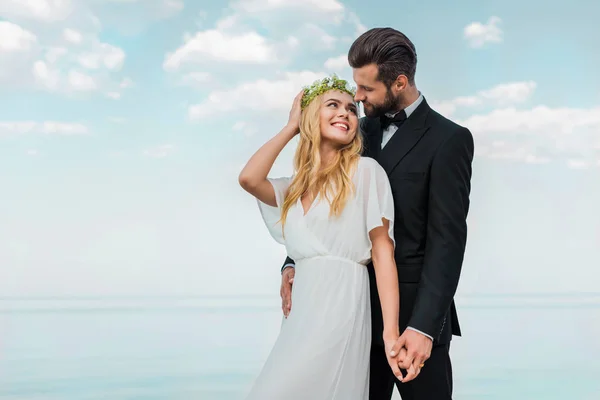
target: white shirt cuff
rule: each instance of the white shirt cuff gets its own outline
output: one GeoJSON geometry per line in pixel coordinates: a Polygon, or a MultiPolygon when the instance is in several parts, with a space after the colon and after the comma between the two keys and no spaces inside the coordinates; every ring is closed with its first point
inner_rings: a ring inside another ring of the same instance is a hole
{"type": "Polygon", "coordinates": [[[286,269],[287,267],[291,267],[294,268],[295,266],[295,264],[287,263],[289,264],[285,264],[282,269],[282,271],[286,269]]]}
{"type": "Polygon", "coordinates": [[[424,335],[429,338],[433,341],[433,338],[429,335],[421,331],[416,329],[409,326],[409,327],[406,328],[414,331],[415,331],[424,335]]]}

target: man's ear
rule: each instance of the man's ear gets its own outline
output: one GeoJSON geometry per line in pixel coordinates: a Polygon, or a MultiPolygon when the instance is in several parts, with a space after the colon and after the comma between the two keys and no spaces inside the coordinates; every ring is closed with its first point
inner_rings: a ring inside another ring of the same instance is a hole
{"type": "Polygon", "coordinates": [[[406,75],[400,74],[396,79],[392,85],[392,89],[394,93],[398,93],[403,91],[408,88],[408,79],[406,75]]]}

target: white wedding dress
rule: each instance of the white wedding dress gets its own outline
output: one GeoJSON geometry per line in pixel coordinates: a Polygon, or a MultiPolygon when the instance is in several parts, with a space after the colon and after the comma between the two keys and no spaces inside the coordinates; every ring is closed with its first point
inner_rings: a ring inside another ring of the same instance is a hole
{"type": "Polygon", "coordinates": [[[287,253],[297,263],[292,293],[291,313],[283,321],[280,333],[268,358],[246,400],[368,400],[369,365],[371,338],[371,326],[369,282],[366,266],[371,258],[371,243],[368,232],[382,224],[382,217],[390,220],[389,235],[393,239],[394,208],[390,184],[383,168],[374,159],[362,157],[354,175],[355,193],[339,218],[329,217],[329,202],[316,198],[305,215],[300,201],[289,210],[283,238],[280,220],[280,209],[291,178],[270,179],[276,194],[277,207],[271,207],[259,201],[260,212],[272,236],[286,247],[287,253]]]}

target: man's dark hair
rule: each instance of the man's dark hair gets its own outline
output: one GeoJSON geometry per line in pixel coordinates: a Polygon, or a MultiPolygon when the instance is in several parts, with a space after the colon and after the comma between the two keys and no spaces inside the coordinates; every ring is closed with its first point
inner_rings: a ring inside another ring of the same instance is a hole
{"type": "Polygon", "coordinates": [[[399,75],[405,75],[411,85],[413,85],[416,71],[417,57],[415,47],[411,41],[402,33],[392,28],[373,28],[364,33],[356,39],[349,49],[348,56],[349,65],[353,68],[361,68],[370,64],[376,64],[378,68],[378,80],[381,81],[389,88],[399,75]]]}

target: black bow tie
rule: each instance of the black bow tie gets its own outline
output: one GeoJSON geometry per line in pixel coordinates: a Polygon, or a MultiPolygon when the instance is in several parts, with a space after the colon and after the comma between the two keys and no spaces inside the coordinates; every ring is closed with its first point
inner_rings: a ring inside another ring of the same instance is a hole
{"type": "Polygon", "coordinates": [[[392,118],[391,118],[386,115],[381,116],[380,119],[381,126],[384,131],[389,125],[393,123],[399,127],[406,119],[407,118],[406,113],[403,109],[399,112],[392,118]]]}

